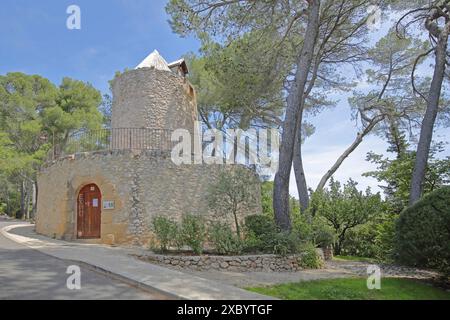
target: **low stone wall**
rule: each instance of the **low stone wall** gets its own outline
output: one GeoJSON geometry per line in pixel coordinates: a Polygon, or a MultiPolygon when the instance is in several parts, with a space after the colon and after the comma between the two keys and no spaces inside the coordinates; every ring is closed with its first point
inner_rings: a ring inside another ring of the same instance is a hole
{"type": "Polygon", "coordinates": [[[334,255],[333,254],[333,249],[330,245],[330,247],[322,248],[323,253],[324,257],[325,260],[327,261],[332,260],[334,255]]]}
{"type": "MultiPolygon", "coordinates": [[[[302,254],[284,256],[272,255],[257,255],[235,256],[208,256],[210,255],[198,256],[165,255],[152,254],[138,257],[141,259],[156,264],[173,267],[180,269],[189,269],[203,271],[208,270],[231,271],[236,271],[243,272],[247,271],[266,272],[293,272],[303,270],[302,263],[302,254]]],[[[323,262],[324,256],[322,249],[316,249],[323,262]]]]}

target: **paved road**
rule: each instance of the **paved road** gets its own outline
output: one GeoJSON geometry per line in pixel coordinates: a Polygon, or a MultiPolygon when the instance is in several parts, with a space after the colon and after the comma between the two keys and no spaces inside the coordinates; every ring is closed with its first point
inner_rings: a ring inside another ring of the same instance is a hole
{"type": "MultiPolygon", "coordinates": [[[[165,297],[158,292],[152,293],[147,292],[107,277],[94,271],[81,267],[81,290],[69,290],[66,285],[67,279],[70,275],[66,274],[67,268],[71,263],[54,258],[9,240],[0,234],[0,299],[30,300],[53,299],[83,300],[104,299],[108,300],[115,299],[123,299],[146,300],[164,299],[165,297]]],[[[0,217],[0,229],[8,225],[17,224],[17,222],[7,222],[0,217]]]]}

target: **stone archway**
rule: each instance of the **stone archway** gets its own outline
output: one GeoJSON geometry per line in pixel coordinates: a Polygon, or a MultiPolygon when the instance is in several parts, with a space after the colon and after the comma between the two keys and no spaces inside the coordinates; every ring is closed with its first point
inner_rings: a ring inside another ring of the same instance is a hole
{"type": "Polygon", "coordinates": [[[88,184],[81,189],[78,194],[77,209],[77,239],[97,239],[101,238],[101,220],[102,198],[101,192],[99,188],[96,184],[88,184]]]}

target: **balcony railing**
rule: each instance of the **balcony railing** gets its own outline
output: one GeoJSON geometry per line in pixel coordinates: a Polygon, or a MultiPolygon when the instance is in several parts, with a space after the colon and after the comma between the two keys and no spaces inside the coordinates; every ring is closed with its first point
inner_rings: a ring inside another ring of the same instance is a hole
{"type": "Polygon", "coordinates": [[[131,150],[144,150],[153,151],[170,152],[176,143],[171,141],[171,137],[172,131],[164,129],[132,128],[115,128],[113,129],[105,129],[86,131],[74,134],[68,138],[65,142],[55,145],[49,156],[50,159],[54,160],[68,155],[86,152],[102,151],[131,150]]]}

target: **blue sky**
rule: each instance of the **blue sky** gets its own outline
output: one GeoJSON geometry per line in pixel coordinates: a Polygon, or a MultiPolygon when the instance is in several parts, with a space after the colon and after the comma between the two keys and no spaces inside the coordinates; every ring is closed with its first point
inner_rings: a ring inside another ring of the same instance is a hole
{"type": "Polygon", "coordinates": [[[15,71],[39,74],[58,84],[63,76],[67,76],[90,82],[97,88],[103,91],[108,90],[108,80],[112,79],[116,71],[134,67],[156,47],[167,60],[175,60],[188,51],[197,51],[199,44],[195,39],[184,39],[172,33],[164,9],[166,1],[154,0],[97,0],[93,1],[79,0],[66,1],[62,0],[2,0],[0,14],[0,74],[15,71]],[[77,4],[81,9],[81,30],[67,30],[66,23],[68,16],[65,11],[70,4],[77,4]]]}
{"type": "MultiPolygon", "coordinates": [[[[115,72],[134,67],[156,48],[169,61],[175,60],[190,51],[198,51],[199,43],[195,38],[181,38],[171,31],[165,9],[166,0],[74,0],[70,1],[60,0],[2,0],[0,12],[0,74],[17,71],[29,74],[38,74],[48,78],[57,84],[66,76],[92,83],[97,88],[106,93],[108,89],[108,81],[112,79],[115,72]],[[81,8],[82,30],[67,30],[66,25],[67,15],[66,10],[70,4],[76,4],[81,8]]],[[[345,98],[335,107],[309,120],[317,127],[316,133],[304,144],[305,168],[309,186],[315,187],[323,174],[355,137],[357,130],[350,119],[350,111],[345,98]]],[[[377,189],[377,182],[370,178],[362,178],[361,174],[374,168],[364,160],[368,150],[383,153],[387,147],[383,140],[371,135],[362,144],[346,161],[337,173],[336,178],[343,181],[351,177],[360,183],[361,188],[369,186],[377,189]]],[[[436,140],[449,141],[450,129],[441,129],[436,132],[436,140]]],[[[291,193],[295,194],[295,181],[291,181],[291,193]]],[[[450,151],[447,145],[446,155],[450,155],[450,151]]]]}

